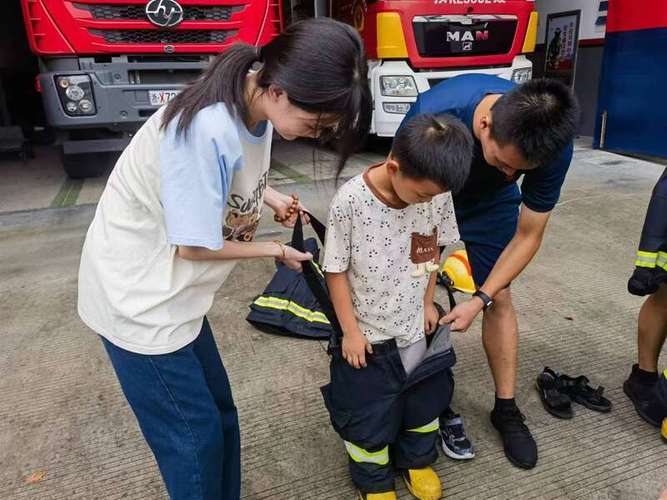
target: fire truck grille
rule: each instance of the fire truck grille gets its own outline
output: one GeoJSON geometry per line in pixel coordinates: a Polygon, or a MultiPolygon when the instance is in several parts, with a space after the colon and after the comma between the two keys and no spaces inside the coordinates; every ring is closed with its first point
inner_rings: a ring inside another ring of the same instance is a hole
{"type": "Polygon", "coordinates": [[[429,16],[417,17],[413,19],[413,25],[415,40],[420,56],[425,57],[465,57],[502,54],[506,54],[511,50],[517,27],[517,20],[515,16],[505,15],[488,15],[474,16],[429,16]]]}
{"type": "MultiPolygon", "coordinates": [[[[145,6],[133,4],[97,4],[91,5],[87,4],[75,3],[76,8],[89,11],[95,20],[146,20],[145,6]]],[[[214,6],[192,5],[183,5],[183,21],[229,21],[232,15],[239,11],[243,10],[244,6],[214,6]]]]}
{"type": "Polygon", "coordinates": [[[227,39],[236,35],[238,31],[232,30],[90,30],[92,35],[103,37],[106,42],[112,44],[219,44],[224,43],[227,39]]]}

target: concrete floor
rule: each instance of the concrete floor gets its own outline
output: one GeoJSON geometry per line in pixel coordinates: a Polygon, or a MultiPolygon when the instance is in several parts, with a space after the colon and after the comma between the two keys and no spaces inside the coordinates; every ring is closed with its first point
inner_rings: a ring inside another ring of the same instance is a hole
{"type": "MultiPolygon", "coordinates": [[[[478,457],[463,464],[442,457],[436,465],[447,498],[527,498],[656,499],[667,484],[667,450],[656,429],[642,423],[620,388],[635,357],[636,320],[641,301],[625,291],[650,190],[663,168],[654,164],[591,150],[580,144],[559,205],[552,218],[541,253],[513,286],[521,333],[517,399],[539,444],[539,466],[530,472],[514,469],[504,457],[500,441],[487,419],[494,393],[480,339],[480,324],[454,338],[457,353],[455,407],[463,414],[478,457]],[[546,365],[572,375],[586,374],[594,385],[604,385],[615,409],[604,416],[577,406],[574,420],[558,421],[543,410],[533,384],[537,373],[546,365]]],[[[0,498],[105,499],[154,499],[166,497],[157,468],[123,397],[99,340],[76,316],[76,276],[79,252],[94,205],[95,195],[62,208],[23,210],[51,206],[45,202],[21,204],[17,183],[13,189],[2,187],[0,225],[0,480],[0,498]]],[[[352,499],[355,493],[347,475],[345,450],[330,426],[318,389],[327,381],[327,359],[323,343],[268,336],[253,329],[244,321],[248,305],[270,279],[274,267],[269,260],[240,264],[219,293],[209,316],[232,383],[241,419],[244,499],[352,499]]],[[[313,176],[310,149],[282,143],[276,150],[273,183],[286,192],[297,191],[315,214],[323,216],[335,186],[323,169],[313,176]]],[[[368,153],[354,159],[347,177],[380,157],[368,153]]],[[[289,237],[266,219],[261,229],[262,238],[289,237]]],[[[45,186],[39,200],[46,200],[55,190],[45,186]]],[[[410,498],[401,482],[397,481],[400,498],[410,498]]]]}

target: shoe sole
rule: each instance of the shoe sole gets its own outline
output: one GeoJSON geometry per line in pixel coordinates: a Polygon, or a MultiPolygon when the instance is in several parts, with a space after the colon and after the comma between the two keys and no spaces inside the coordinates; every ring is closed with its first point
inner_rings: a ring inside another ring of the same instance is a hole
{"type": "MultiPolygon", "coordinates": [[[[511,464],[518,468],[525,470],[529,470],[534,468],[537,464],[537,462],[534,464],[525,464],[520,462],[515,459],[508,453],[507,449],[504,445],[503,450],[506,457],[511,464]]],[[[491,418],[491,422],[494,428],[500,433],[500,431],[492,419],[491,418]]],[[[502,434],[501,437],[502,440],[502,434]]]]}
{"type": "Polygon", "coordinates": [[[661,428],[661,422],[655,421],[645,414],[639,407],[629,391],[627,381],[623,385],[623,391],[632,403],[638,415],[646,422],[655,427],[661,428]]]}
{"type": "Polygon", "coordinates": [[[439,496],[429,496],[431,497],[425,496],[427,497],[421,496],[421,497],[416,494],[413,490],[409,482],[404,479],[404,481],[408,490],[413,496],[419,500],[439,500],[442,498],[442,494],[439,496]]]}
{"type": "Polygon", "coordinates": [[[450,449],[445,445],[445,440],[441,437],[440,443],[442,448],[443,453],[448,457],[455,460],[469,460],[475,457],[475,453],[471,452],[465,455],[461,455],[450,449]]]}

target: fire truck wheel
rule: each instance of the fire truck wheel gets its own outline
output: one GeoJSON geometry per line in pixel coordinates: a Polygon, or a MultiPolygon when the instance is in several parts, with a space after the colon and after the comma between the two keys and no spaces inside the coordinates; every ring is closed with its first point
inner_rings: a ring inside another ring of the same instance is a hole
{"type": "Polygon", "coordinates": [[[98,177],[104,174],[113,167],[114,162],[118,155],[114,153],[104,152],[93,153],[71,154],[65,155],[61,150],[61,160],[65,171],[70,178],[75,179],[80,179],[94,177],[98,177]]]}

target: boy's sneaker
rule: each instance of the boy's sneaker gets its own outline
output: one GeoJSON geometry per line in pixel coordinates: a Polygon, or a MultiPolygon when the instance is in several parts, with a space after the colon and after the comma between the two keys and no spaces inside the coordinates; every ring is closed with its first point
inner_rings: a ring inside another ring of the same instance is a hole
{"type": "Polygon", "coordinates": [[[440,433],[443,452],[450,458],[458,460],[466,460],[474,458],[475,455],[473,445],[466,435],[462,419],[460,415],[450,411],[440,418],[440,433]]]}

